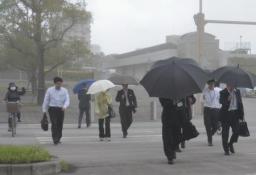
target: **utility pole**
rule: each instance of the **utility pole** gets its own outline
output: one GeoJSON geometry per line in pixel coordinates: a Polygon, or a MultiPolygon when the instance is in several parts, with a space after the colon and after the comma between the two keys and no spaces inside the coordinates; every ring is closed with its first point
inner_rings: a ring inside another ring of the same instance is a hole
{"type": "MultiPolygon", "coordinates": [[[[203,40],[204,35],[204,31],[205,25],[209,23],[220,24],[229,24],[246,25],[256,25],[256,22],[248,21],[239,21],[215,20],[209,20],[205,19],[205,16],[203,12],[203,0],[199,0],[199,13],[198,13],[194,15],[194,20],[197,27],[197,38],[198,36],[197,43],[198,46],[197,51],[197,55],[198,61],[201,66],[204,66],[204,60],[202,60],[203,50],[203,44],[204,38],[203,40]]],[[[242,39],[240,35],[240,40],[242,39]]],[[[242,44],[241,41],[240,44],[242,44]]]]}
{"type": "Polygon", "coordinates": [[[202,48],[204,32],[204,28],[206,23],[205,22],[205,17],[203,13],[203,4],[202,0],[199,0],[199,13],[195,14],[194,16],[194,20],[197,27],[197,60],[198,58],[199,65],[203,66],[202,54],[203,50],[202,48]]]}

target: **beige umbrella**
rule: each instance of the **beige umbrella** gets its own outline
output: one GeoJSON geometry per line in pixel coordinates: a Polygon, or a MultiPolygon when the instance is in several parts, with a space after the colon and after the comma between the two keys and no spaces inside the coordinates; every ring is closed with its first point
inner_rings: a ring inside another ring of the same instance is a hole
{"type": "Polygon", "coordinates": [[[105,91],[111,88],[115,87],[115,86],[111,81],[107,80],[97,80],[99,81],[95,81],[89,88],[87,94],[97,94],[97,93],[105,91]]]}

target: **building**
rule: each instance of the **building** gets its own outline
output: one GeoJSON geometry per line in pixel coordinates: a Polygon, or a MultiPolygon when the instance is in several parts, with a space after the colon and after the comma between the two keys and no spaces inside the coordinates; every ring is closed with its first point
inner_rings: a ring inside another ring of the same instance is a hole
{"type": "MultiPolygon", "coordinates": [[[[202,68],[213,70],[221,66],[227,65],[229,58],[234,57],[248,57],[256,60],[256,55],[252,55],[247,52],[242,52],[226,51],[219,49],[219,40],[213,35],[208,33],[204,33],[202,40],[202,45],[201,54],[202,60],[198,60],[198,46],[197,42],[198,36],[197,32],[192,32],[179,36],[175,35],[167,36],[165,43],[146,48],[141,49],[121,54],[114,54],[108,55],[100,59],[97,66],[102,72],[97,75],[97,78],[108,78],[113,71],[119,73],[132,76],[140,80],[156,61],[166,59],[174,56],[188,58],[192,58],[201,63],[202,68]]],[[[143,87],[139,86],[137,87],[133,87],[136,91],[139,100],[138,104],[143,107],[143,111],[137,111],[141,114],[138,115],[144,115],[151,116],[151,118],[156,118],[157,113],[159,117],[159,113],[162,110],[157,110],[159,104],[157,98],[149,98],[143,87]]],[[[200,104],[200,99],[199,104],[195,108],[195,113],[200,115],[202,109],[200,104]]],[[[201,98],[198,95],[197,99],[201,98]]]]}

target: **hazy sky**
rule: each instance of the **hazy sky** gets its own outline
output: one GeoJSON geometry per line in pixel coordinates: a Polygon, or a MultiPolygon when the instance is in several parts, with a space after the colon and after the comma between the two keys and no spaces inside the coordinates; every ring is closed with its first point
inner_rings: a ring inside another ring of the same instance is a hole
{"type": "MultiPolygon", "coordinates": [[[[196,30],[193,18],[193,15],[199,11],[199,0],[86,0],[87,4],[87,9],[92,12],[93,17],[92,32],[92,43],[100,45],[101,49],[105,54],[116,53],[121,53],[158,44],[164,43],[166,35],[178,34],[179,35],[196,30]]],[[[207,19],[238,20],[251,21],[256,21],[256,0],[204,0],[203,10],[207,19]]],[[[256,26],[231,25],[217,24],[206,24],[206,32],[214,34],[220,41],[221,48],[230,49],[240,40],[240,36],[242,36],[242,41],[246,41],[251,42],[251,46],[254,53],[256,53],[256,26]]]]}

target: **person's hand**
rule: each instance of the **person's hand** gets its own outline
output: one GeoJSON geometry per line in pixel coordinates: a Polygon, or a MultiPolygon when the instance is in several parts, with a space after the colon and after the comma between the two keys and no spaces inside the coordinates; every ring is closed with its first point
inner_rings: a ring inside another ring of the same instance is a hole
{"type": "Polygon", "coordinates": [[[190,97],[188,98],[189,104],[192,104],[193,102],[192,98],[190,97]]]}
{"type": "Polygon", "coordinates": [[[134,113],[136,113],[136,108],[134,106],[132,109],[133,114],[134,113]]]}
{"type": "Polygon", "coordinates": [[[241,119],[239,119],[239,123],[243,122],[243,120],[241,119]]]}

